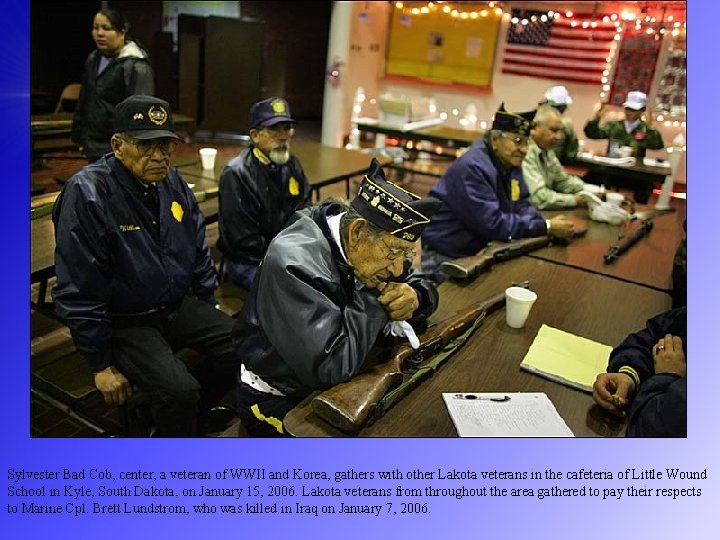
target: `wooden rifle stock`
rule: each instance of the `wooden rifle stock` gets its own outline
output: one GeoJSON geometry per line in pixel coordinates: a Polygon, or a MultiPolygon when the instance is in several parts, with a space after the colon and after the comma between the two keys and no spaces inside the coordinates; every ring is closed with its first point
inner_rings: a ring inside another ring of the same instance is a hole
{"type": "Polygon", "coordinates": [[[550,236],[541,236],[514,240],[497,245],[492,243],[475,255],[442,262],[439,269],[450,277],[458,279],[467,279],[488,268],[498,261],[508,260],[532,251],[550,245],[550,236]]]}
{"type": "Polygon", "coordinates": [[[625,252],[644,236],[649,233],[653,226],[652,219],[642,220],[640,225],[635,228],[616,243],[610,247],[604,257],[604,263],[607,264],[613,261],[625,252]]]}
{"type": "Polygon", "coordinates": [[[440,352],[451,340],[467,331],[480,316],[491,312],[503,306],[505,302],[505,291],[458,312],[431,327],[419,336],[420,346],[416,351],[406,342],[397,346],[393,350],[389,361],[379,364],[364,372],[317,395],[312,401],[312,408],[319,417],[340,430],[351,432],[359,430],[366,422],[377,404],[385,395],[403,382],[403,367],[409,363],[416,365],[440,352]]]}
{"type": "MultiPolygon", "coordinates": [[[[547,246],[553,241],[549,235],[544,236],[516,239],[510,242],[497,245],[490,244],[476,255],[443,262],[440,266],[440,270],[448,276],[457,279],[467,279],[488,268],[496,262],[500,262],[511,259],[547,246]]],[[[587,232],[587,227],[576,227],[573,232],[573,236],[581,236],[587,232]]]]}

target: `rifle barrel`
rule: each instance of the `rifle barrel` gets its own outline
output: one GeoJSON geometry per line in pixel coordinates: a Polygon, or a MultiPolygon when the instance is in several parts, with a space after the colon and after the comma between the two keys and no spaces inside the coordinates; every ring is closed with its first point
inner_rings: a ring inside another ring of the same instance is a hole
{"type": "Polygon", "coordinates": [[[653,223],[651,219],[647,219],[642,221],[641,225],[633,230],[633,231],[615,244],[610,247],[604,257],[604,263],[607,264],[613,261],[625,252],[647,234],[653,227],[653,223]]]}

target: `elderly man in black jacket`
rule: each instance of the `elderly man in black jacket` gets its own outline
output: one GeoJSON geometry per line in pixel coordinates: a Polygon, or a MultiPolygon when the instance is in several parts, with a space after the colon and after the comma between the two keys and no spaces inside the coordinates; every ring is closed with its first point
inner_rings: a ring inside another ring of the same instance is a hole
{"type": "Polygon", "coordinates": [[[238,413],[247,431],[257,435],[283,435],[283,417],[314,389],[324,389],[349,379],[364,369],[370,350],[384,331],[417,340],[412,324],[424,322],[437,307],[438,297],[434,284],[411,268],[413,247],[431,214],[440,204],[438,200],[420,198],[387,181],[378,162],[374,160],[351,206],[330,202],[295,213],[290,223],[271,243],[233,333],[237,354],[243,363],[238,382],[238,413]]]}
{"type": "Polygon", "coordinates": [[[291,143],[294,133],[294,123],[288,103],[283,98],[273,97],[258,102],[251,108],[250,119],[252,144],[229,162],[221,174],[219,189],[219,249],[223,253],[228,274],[232,282],[246,289],[250,288],[259,264],[265,254],[271,240],[275,237],[295,211],[309,203],[310,190],[309,184],[298,158],[290,153],[291,143]]]}
{"type": "MultiPolygon", "coordinates": [[[[194,196],[175,168],[170,168],[170,157],[177,144],[169,103],[151,96],[131,96],[116,106],[111,152],[84,168],[69,180],[53,209],[56,239],[55,267],[58,279],[52,293],[58,313],[66,320],[75,343],[94,375],[95,384],[108,403],[123,404],[136,386],[148,396],[158,436],[192,435],[196,432],[200,385],[173,351],[188,347],[207,354],[208,369],[230,382],[236,369],[230,336],[233,319],[216,308],[215,293],[217,278],[205,237],[205,222],[194,196]]],[[[200,403],[201,412],[208,411],[213,400],[209,399],[200,403]]]]}

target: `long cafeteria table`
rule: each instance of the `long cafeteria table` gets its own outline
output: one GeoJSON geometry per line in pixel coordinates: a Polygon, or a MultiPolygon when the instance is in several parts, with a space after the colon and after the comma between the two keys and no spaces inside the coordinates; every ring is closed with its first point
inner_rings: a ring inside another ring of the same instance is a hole
{"type": "MultiPolygon", "coordinates": [[[[364,174],[369,167],[372,156],[360,151],[333,147],[313,142],[304,141],[292,144],[291,153],[298,157],[310,184],[312,192],[316,201],[320,199],[320,192],[321,188],[341,182],[345,182],[346,192],[346,197],[350,199],[350,179],[355,176],[364,174]]],[[[203,170],[198,157],[195,161],[187,162],[175,165],[188,182],[193,182],[197,178],[207,180],[213,178],[218,182],[224,166],[236,156],[217,156],[213,170],[203,170]]],[[[390,163],[391,157],[376,157],[382,166],[390,163]]]]}
{"type": "Polygon", "coordinates": [[[672,172],[666,161],[662,165],[655,160],[647,158],[641,163],[636,163],[630,166],[614,164],[604,160],[603,156],[596,156],[589,153],[579,153],[573,164],[584,168],[594,174],[596,178],[605,178],[606,185],[616,185],[619,181],[624,185],[634,190],[634,197],[637,202],[643,204],[647,203],[655,185],[662,184],[666,176],[672,172]]]}
{"type": "MultiPolygon", "coordinates": [[[[495,266],[468,282],[446,282],[439,286],[440,305],[430,322],[440,321],[454,312],[502,291],[512,283],[528,280],[538,297],[524,329],[512,329],[506,325],[504,309],[491,314],[460,349],[432,377],[424,381],[375,422],[352,435],[366,437],[455,437],[457,433],[442,398],[442,392],[545,392],[575,436],[613,436],[622,434],[625,426],[598,408],[589,394],[520,370],[519,366],[542,324],[610,345],[615,346],[630,333],[643,327],[648,318],[670,308],[671,301],[669,295],[652,289],[568,266],[524,256],[495,266]]],[[[284,427],[290,435],[302,437],[348,436],[318,417],[311,408],[313,393],[285,416],[284,427]]]]}
{"type": "MultiPolygon", "coordinates": [[[[606,264],[603,257],[610,247],[618,241],[621,226],[589,220],[587,208],[561,211],[547,211],[542,213],[548,218],[561,214],[587,221],[588,231],[584,236],[575,238],[567,245],[553,245],[530,253],[529,256],[577,268],[667,292],[672,289],[672,270],[675,251],[684,234],[682,225],[685,214],[684,210],[652,217],[653,226],[649,233],[613,262],[606,264]]],[[[637,221],[631,227],[639,225],[637,221]]]]}

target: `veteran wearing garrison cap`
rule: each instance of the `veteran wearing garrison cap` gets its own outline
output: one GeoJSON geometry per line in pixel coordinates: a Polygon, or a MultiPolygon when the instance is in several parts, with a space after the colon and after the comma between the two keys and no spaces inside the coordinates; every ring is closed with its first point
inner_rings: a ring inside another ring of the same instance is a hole
{"type": "Polygon", "coordinates": [[[58,314],[67,322],[76,346],[94,374],[95,384],[109,403],[121,405],[138,389],[142,391],[148,402],[157,436],[185,436],[194,434],[212,405],[213,390],[220,396],[230,389],[236,367],[230,333],[235,320],[215,307],[214,291],[219,284],[205,237],[205,222],[194,196],[175,168],[170,167],[170,158],[178,142],[168,103],[153,96],[134,95],[117,104],[113,120],[112,151],[81,170],[67,182],[53,209],[56,240],[55,264],[57,281],[52,294],[58,314]],[[229,387],[200,385],[173,352],[186,346],[203,353],[211,371],[222,381],[232,381],[229,387]]]}
{"type": "Polygon", "coordinates": [[[445,278],[438,269],[443,261],[476,254],[492,240],[508,241],[513,238],[533,237],[549,234],[567,239],[572,233],[572,223],[562,215],[547,221],[530,202],[528,191],[523,179],[521,166],[527,151],[529,134],[534,111],[523,113],[507,112],[502,103],[495,115],[490,131],[472,145],[468,151],[455,161],[431,191],[430,196],[440,199],[443,203],[422,234],[422,267],[425,274],[440,282],[445,278]]]}
{"type": "Polygon", "coordinates": [[[255,103],[250,110],[250,136],[253,143],[229,162],[222,172],[219,184],[219,236],[218,247],[223,254],[228,275],[232,282],[246,289],[250,288],[259,264],[272,240],[295,211],[307,205],[310,200],[310,186],[300,162],[290,151],[295,128],[289,105],[284,98],[272,97],[255,103]]]}
{"type": "Polygon", "coordinates": [[[368,353],[384,331],[414,339],[413,324],[424,321],[436,309],[438,298],[434,285],[411,268],[413,247],[440,201],[421,198],[387,181],[380,165],[374,159],[352,203],[327,202],[295,213],[287,226],[271,242],[233,332],[238,358],[243,362],[238,383],[238,413],[246,429],[254,435],[278,435],[283,433],[282,418],[313,390],[328,388],[351,378],[362,370],[368,353]]]}

